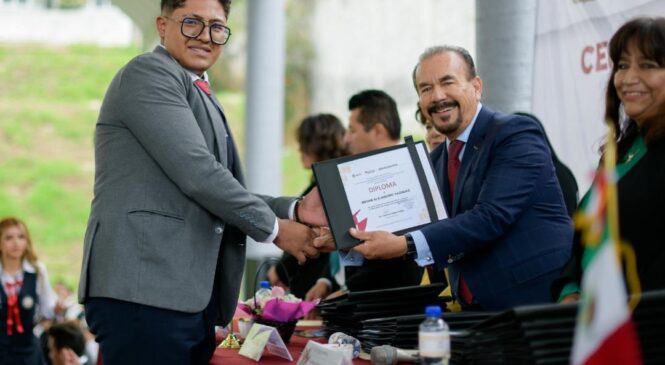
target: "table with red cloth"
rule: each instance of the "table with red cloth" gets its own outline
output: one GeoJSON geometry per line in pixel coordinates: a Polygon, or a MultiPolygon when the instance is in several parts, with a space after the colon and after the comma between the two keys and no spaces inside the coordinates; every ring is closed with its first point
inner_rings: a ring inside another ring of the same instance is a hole
{"type": "MultiPolygon", "coordinates": [[[[294,361],[292,362],[272,354],[265,350],[259,361],[260,364],[295,364],[301,355],[308,341],[311,340],[321,343],[327,343],[327,339],[322,337],[312,338],[301,337],[294,333],[287,347],[294,361]]],[[[217,348],[209,364],[213,365],[228,365],[257,364],[257,362],[249,358],[243,356],[239,354],[239,349],[225,349],[217,348]]],[[[363,365],[370,364],[370,361],[358,359],[354,359],[353,365],[363,365]]],[[[299,330],[312,329],[318,329],[311,327],[302,327],[300,326],[296,328],[296,334],[299,330]]]]}

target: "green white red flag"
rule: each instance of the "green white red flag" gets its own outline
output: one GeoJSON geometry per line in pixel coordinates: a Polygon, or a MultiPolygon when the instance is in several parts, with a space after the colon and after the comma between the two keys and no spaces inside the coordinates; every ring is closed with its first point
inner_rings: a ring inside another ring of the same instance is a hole
{"type": "Polygon", "coordinates": [[[583,200],[576,218],[576,223],[583,228],[583,239],[585,246],[585,258],[588,263],[585,267],[582,282],[582,290],[571,358],[571,363],[575,365],[582,364],[588,365],[595,364],[642,364],[638,340],[627,301],[626,289],[619,259],[619,244],[616,187],[616,175],[614,157],[614,144],[606,150],[604,167],[599,168],[588,196],[583,200]]]}

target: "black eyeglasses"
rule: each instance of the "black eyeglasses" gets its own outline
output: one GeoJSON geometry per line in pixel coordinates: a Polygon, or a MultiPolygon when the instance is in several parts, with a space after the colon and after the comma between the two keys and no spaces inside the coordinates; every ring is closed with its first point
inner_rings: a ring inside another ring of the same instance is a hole
{"type": "Polygon", "coordinates": [[[228,27],[218,23],[207,23],[202,20],[194,18],[185,18],[180,21],[164,16],[164,18],[181,23],[181,32],[183,36],[190,38],[197,38],[204,30],[207,24],[209,29],[209,33],[212,43],[219,45],[223,45],[227,43],[231,35],[231,31],[228,27]]]}

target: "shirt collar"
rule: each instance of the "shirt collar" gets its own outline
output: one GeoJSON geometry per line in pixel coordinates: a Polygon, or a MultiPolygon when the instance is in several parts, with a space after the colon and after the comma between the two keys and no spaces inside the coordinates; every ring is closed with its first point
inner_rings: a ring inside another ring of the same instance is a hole
{"type": "Polygon", "coordinates": [[[25,258],[22,262],[22,271],[18,272],[16,276],[12,276],[3,272],[2,264],[0,261],[0,275],[3,283],[8,282],[13,282],[16,280],[23,280],[24,272],[32,273],[32,274],[36,273],[36,268],[25,258]]]}
{"type": "MultiPolygon", "coordinates": [[[[469,138],[469,137],[480,111],[482,107],[482,103],[479,102],[477,108],[476,112],[471,122],[465,129],[456,139],[457,140],[465,143],[466,144],[469,138]]],[[[447,139],[446,140],[446,148],[448,148],[450,143],[452,142],[447,139]]]]}
{"type": "Polygon", "coordinates": [[[32,273],[32,274],[36,273],[36,268],[26,259],[24,259],[22,264],[24,273],[25,272],[32,273]]]}
{"type": "MultiPolygon", "coordinates": [[[[194,72],[183,67],[184,71],[185,70],[192,80],[194,82],[200,79],[208,83],[210,83],[210,81],[208,77],[207,71],[204,71],[203,75],[199,76],[195,73],[194,72]]],[[[168,51],[164,45],[160,44],[157,46],[161,47],[168,52],[168,51]]]]}

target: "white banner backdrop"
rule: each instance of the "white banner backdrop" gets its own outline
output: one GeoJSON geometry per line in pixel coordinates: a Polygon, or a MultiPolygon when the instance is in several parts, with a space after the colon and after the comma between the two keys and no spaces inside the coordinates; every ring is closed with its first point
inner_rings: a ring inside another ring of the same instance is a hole
{"type": "Polygon", "coordinates": [[[537,0],[537,14],[532,109],[534,114],[542,121],[558,157],[572,170],[578,182],[581,197],[590,185],[592,176],[599,159],[599,149],[606,131],[604,125],[604,100],[606,88],[611,69],[608,46],[610,38],[623,23],[637,16],[665,16],[665,0],[537,0]]]}

